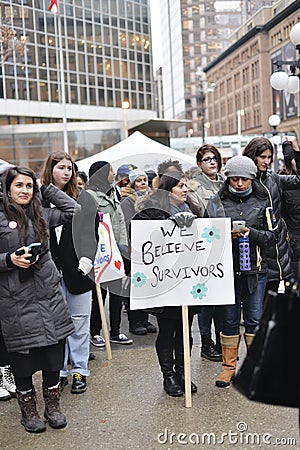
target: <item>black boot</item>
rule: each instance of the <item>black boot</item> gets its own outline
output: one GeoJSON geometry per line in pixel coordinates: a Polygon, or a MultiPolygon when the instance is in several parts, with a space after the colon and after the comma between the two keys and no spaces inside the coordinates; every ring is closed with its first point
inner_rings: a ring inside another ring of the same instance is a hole
{"type": "MultiPolygon", "coordinates": [[[[178,383],[184,392],[185,392],[185,387],[184,366],[184,353],[182,349],[175,348],[175,370],[178,383]]],[[[193,394],[197,392],[197,387],[192,381],[191,383],[191,393],[193,394]]]]}
{"type": "Polygon", "coordinates": [[[222,362],[222,353],[220,353],[216,350],[215,345],[211,338],[211,336],[201,335],[202,346],[201,349],[201,357],[205,358],[211,361],[218,362],[222,362]]]}
{"type": "Polygon", "coordinates": [[[173,369],[173,353],[172,349],[159,349],[156,347],[158,357],[164,381],[163,382],[163,386],[168,395],[174,397],[183,396],[183,391],[181,387],[178,382],[176,375],[173,369]]]}
{"type": "Polygon", "coordinates": [[[43,385],[43,395],[45,406],[44,416],[48,422],[51,427],[57,429],[65,427],[67,424],[66,418],[60,409],[59,401],[60,395],[60,388],[58,387],[49,389],[43,385]]]}
{"type": "Polygon", "coordinates": [[[17,390],[16,394],[19,406],[22,414],[21,423],[25,428],[25,430],[31,433],[38,433],[46,431],[46,426],[44,422],[40,417],[37,410],[36,405],[36,396],[34,388],[30,392],[23,394],[17,390]]]}
{"type": "Polygon", "coordinates": [[[217,352],[217,353],[222,354],[222,349],[220,337],[220,332],[216,333],[216,339],[215,348],[217,352]]]}

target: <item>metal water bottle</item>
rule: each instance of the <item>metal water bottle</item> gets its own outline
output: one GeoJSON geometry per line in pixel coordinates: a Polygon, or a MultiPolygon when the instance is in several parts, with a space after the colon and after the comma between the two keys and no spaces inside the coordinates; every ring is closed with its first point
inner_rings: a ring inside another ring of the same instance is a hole
{"type": "Polygon", "coordinates": [[[250,271],[251,269],[250,254],[250,247],[249,238],[245,236],[243,236],[239,238],[239,262],[240,270],[243,271],[250,271]]]}

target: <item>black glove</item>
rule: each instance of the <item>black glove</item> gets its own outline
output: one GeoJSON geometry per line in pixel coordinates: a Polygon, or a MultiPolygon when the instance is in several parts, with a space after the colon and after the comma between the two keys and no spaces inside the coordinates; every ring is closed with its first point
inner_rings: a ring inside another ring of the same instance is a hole
{"type": "Polygon", "coordinates": [[[197,216],[189,212],[179,212],[170,217],[171,220],[174,221],[179,228],[190,227],[197,216]]]}

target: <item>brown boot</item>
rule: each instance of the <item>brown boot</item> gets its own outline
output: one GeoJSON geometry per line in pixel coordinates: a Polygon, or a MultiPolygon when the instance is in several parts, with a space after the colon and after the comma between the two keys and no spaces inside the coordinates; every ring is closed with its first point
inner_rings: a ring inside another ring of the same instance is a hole
{"type": "Polygon", "coordinates": [[[66,418],[60,409],[59,401],[60,395],[60,387],[50,388],[43,386],[43,396],[45,404],[45,408],[44,415],[48,422],[51,427],[57,429],[65,427],[67,424],[66,418]]]}
{"type": "Polygon", "coordinates": [[[247,351],[248,352],[251,346],[253,339],[255,335],[256,334],[244,333],[244,337],[246,345],[247,351]]]}
{"type": "Polygon", "coordinates": [[[237,361],[239,344],[240,340],[240,335],[227,336],[220,333],[221,338],[222,352],[223,357],[222,358],[222,371],[220,375],[216,379],[216,387],[226,387],[230,386],[231,379],[235,374],[236,365],[237,361]]]}
{"type": "Polygon", "coordinates": [[[21,423],[25,428],[25,430],[31,433],[38,433],[42,432],[46,430],[46,425],[40,417],[37,411],[36,404],[36,397],[34,387],[29,393],[23,394],[17,390],[16,394],[18,402],[21,412],[22,416],[21,423]]]}

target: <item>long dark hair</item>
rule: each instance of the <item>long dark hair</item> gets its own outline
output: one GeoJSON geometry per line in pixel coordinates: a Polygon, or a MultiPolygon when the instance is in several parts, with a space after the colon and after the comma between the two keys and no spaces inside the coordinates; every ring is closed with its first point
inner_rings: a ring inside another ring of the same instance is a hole
{"type": "Polygon", "coordinates": [[[148,196],[154,203],[156,208],[160,210],[165,212],[170,213],[171,209],[169,198],[169,195],[171,191],[179,182],[184,177],[184,173],[180,171],[169,171],[171,172],[166,172],[161,176],[158,188],[154,191],[151,192],[148,196]]]}
{"type": "Polygon", "coordinates": [[[252,139],[251,139],[246,146],[243,152],[243,156],[246,156],[252,159],[255,163],[257,166],[257,156],[259,156],[266,150],[270,150],[271,152],[271,164],[273,161],[273,155],[274,151],[273,146],[270,140],[264,137],[256,137],[252,139]]]}
{"type": "Polygon", "coordinates": [[[15,166],[8,169],[3,176],[3,203],[4,211],[8,219],[17,223],[18,231],[22,245],[27,245],[26,238],[28,234],[29,226],[29,221],[31,221],[36,234],[37,241],[43,242],[47,240],[49,234],[48,231],[48,226],[46,220],[43,218],[41,202],[35,174],[31,169],[25,167],[15,166]],[[12,200],[10,193],[11,184],[18,175],[23,175],[31,178],[33,182],[33,197],[29,204],[23,206],[16,203],[12,200]]]}
{"type": "Polygon", "coordinates": [[[68,195],[74,199],[76,199],[78,195],[78,191],[76,174],[74,162],[72,160],[71,156],[65,152],[61,151],[57,151],[50,154],[47,159],[44,163],[41,172],[41,182],[47,186],[53,182],[53,170],[54,166],[64,159],[66,159],[71,162],[72,166],[72,175],[70,179],[66,185],[62,190],[68,195]]]}

